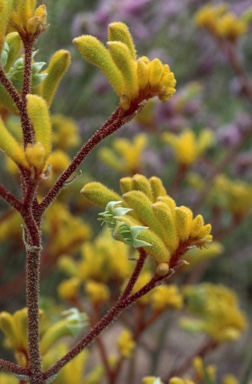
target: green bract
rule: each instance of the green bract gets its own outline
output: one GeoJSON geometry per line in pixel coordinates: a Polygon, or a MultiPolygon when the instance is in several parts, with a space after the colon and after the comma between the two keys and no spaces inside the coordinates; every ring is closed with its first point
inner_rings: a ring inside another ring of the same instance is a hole
{"type": "MultiPolygon", "coordinates": [[[[19,59],[15,61],[8,74],[9,79],[11,80],[13,84],[18,90],[22,89],[24,74],[24,58],[19,58],[19,59]]],[[[32,69],[31,82],[32,88],[40,84],[47,76],[46,72],[45,74],[38,73],[42,70],[43,66],[47,63],[43,62],[36,62],[32,63],[32,69]]],[[[36,52],[33,52],[33,57],[35,56],[36,52]]]]}
{"type": "Polygon", "coordinates": [[[145,241],[137,239],[137,236],[143,231],[147,229],[148,229],[148,227],[142,226],[132,226],[126,222],[122,222],[118,221],[116,226],[113,232],[113,237],[117,240],[121,241],[127,244],[131,245],[135,248],[138,248],[148,246],[152,246],[151,244],[145,241]]]}
{"type": "Polygon", "coordinates": [[[107,204],[107,205],[104,212],[98,214],[103,217],[98,219],[98,220],[102,220],[102,224],[106,223],[110,228],[114,228],[117,222],[117,217],[125,215],[127,213],[133,209],[128,208],[124,208],[120,206],[121,201],[112,201],[107,204]]]}

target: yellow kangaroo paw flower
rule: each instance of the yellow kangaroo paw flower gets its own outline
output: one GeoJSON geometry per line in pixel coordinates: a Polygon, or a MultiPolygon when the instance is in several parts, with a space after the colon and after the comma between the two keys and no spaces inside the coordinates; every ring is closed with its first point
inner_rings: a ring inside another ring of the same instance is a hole
{"type": "Polygon", "coordinates": [[[7,43],[9,47],[8,58],[5,66],[4,67],[5,72],[8,72],[12,65],[16,60],[17,59],[22,47],[22,42],[20,36],[17,32],[12,32],[7,35],[5,40],[7,43]]]}
{"type": "Polygon", "coordinates": [[[137,97],[139,89],[138,83],[137,70],[137,66],[136,61],[133,60],[129,49],[124,43],[116,41],[111,41],[107,43],[108,48],[113,60],[122,74],[124,82],[124,91],[129,98],[131,100],[137,97]]]}
{"type": "Polygon", "coordinates": [[[45,160],[48,158],[51,152],[52,135],[51,134],[51,121],[46,101],[42,97],[35,95],[30,94],[26,96],[27,102],[27,111],[32,123],[35,134],[35,138],[36,142],[40,142],[44,148],[45,152],[45,160]]]}
{"type": "Polygon", "coordinates": [[[133,188],[133,181],[131,177],[125,177],[120,179],[120,188],[123,194],[124,194],[132,190],[133,188]]]}
{"type": "Polygon", "coordinates": [[[129,207],[133,209],[137,216],[139,218],[143,225],[149,227],[155,231],[159,225],[159,224],[153,213],[152,208],[152,204],[150,200],[142,191],[133,190],[123,195],[123,200],[127,203],[129,207]]]}
{"type": "Polygon", "coordinates": [[[0,147],[16,164],[20,164],[24,167],[29,168],[29,166],[25,157],[25,153],[24,151],[16,140],[12,135],[7,129],[4,124],[1,118],[0,119],[0,147]]]}
{"type": "Polygon", "coordinates": [[[166,191],[161,180],[157,177],[154,176],[150,178],[149,181],[152,193],[152,201],[156,201],[158,197],[162,196],[166,196],[166,191]]]}
{"type": "Polygon", "coordinates": [[[114,201],[119,201],[122,199],[121,198],[118,194],[104,186],[102,183],[96,182],[92,182],[87,184],[82,188],[81,192],[87,200],[91,202],[99,207],[105,208],[109,202],[114,201]]]}
{"type": "Polygon", "coordinates": [[[10,313],[6,312],[1,312],[0,315],[0,327],[2,331],[3,331],[5,335],[9,340],[11,344],[11,346],[15,349],[16,345],[17,347],[17,342],[19,339],[18,335],[17,334],[15,325],[13,317],[10,313]]]}
{"type": "Polygon", "coordinates": [[[52,103],[53,99],[58,88],[60,82],[62,78],[68,69],[70,65],[71,60],[69,51],[64,50],[58,50],[52,57],[49,63],[48,68],[41,73],[47,73],[47,76],[41,85],[41,91],[39,92],[43,98],[47,101],[49,107],[52,103]]]}
{"type": "Polygon", "coordinates": [[[103,44],[96,38],[89,35],[85,35],[74,39],[73,41],[76,46],[83,57],[92,64],[96,65],[103,73],[107,78],[115,90],[119,98],[123,91],[123,86],[124,82],[123,77],[120,71],[114,62],[110,54],[103,44]]]}
{"type": "Polygon", "coordinates": [[[140,90],[144,90],[147,86],[149,81],[149,67],[142,59],[138,59],[137,62],[137,73],[138,77],[139,87],[140,90]]]}
{"type": "Polygon", "coordinates": [[[164,234],[162,238],[164,242],[167,246],[172,254],[178,248],[179,242],[179,238],[176,227],[174,215],[164,202],[159,201],[152,205],[153,210],[156,217],[159,221],[161,227],[162,225],[164,229],[164,234]]]}
{"type": "Polygon", "coordinates": [[[156,58],[155,59],[151,61],[148,65],[149,73],[149,82],[151,86],[152,87],[154,88],[158,86],[162,78],[162,77],[164,70],[164,66],[160,60],[156,58]]]}
{"type": "Polygon", "coordinates": [[[133,183],[132,188],[133,190],[137,190],[142,191],[152,202],[152,192],[149,181],[148,180],[146,177],[140,174],[135,174],[132,179],[133,183]]]}
{"type": "Polygon", "coordinates": [[[179,237],[180,241],[185,241],[188,239],[190,232],[192,220],[192,211],[188,208],[184,206],[180,206],[182,207],[177,207],[175,210],[175,220],[177,232],[179,237]]]}
{"type": "Polygon", "coordinates": [[[10,0],[0,0],[0,21],[1,19],[0,26],[0,52],[1,52],[5,39],[5,35],[8,27],[10,15],[12,10],[12,1],[10,0]]]}
{"type": "Polygon", "coordinates": [[[128,27],[127,26],[127,25],[121,22],[115,22],[110,24],[109,23],[108,32],[108,40],[111,41],[119,41],[123,43],[128,47],[131,54],[132,59],[136,61],[136,52],[133,40],[128,27]]]}

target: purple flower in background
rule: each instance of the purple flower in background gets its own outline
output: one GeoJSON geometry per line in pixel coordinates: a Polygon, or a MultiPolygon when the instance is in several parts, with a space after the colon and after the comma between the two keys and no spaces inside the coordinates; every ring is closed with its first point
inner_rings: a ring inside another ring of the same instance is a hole
{"type": "Polygon", "coordinates": [[[250,116],[245,113],[241,113],[236,116],[235,121],[230,124],[225,125],[220,127],[218,131],[217,132],[217,141],[221,144],[225,146],[231,146],[231,147],[239,143],[243,136],[246,132],[251,126],[252,122],[250,116]]]}
{"type": "Polygon", "coordinates": [[[74,19],[72,25],[72,33],[74,37],[81,34],[91,34],[96,36],[100,39],[102,39],[106,33],[108,24],[113,21],[118,20],[125,22],[128,24],[136,41],[150,39],[155,34],[168,25],[169,22],[175,15],[183,10],[183,5],[184,1],[179,2],[175,1],[157,0],[154,2],[151,0],[121,0],[119,3],[118,0],[107,0],[99,2],[95,11],[93,12],[84,12],[77,15],[74,19]]]}

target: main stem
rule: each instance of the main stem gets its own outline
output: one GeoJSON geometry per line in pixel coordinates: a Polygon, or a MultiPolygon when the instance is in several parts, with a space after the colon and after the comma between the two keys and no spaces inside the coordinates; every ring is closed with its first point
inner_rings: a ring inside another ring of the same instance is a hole
{"type": "Polygon", "coordinates": [[[42,372],[41,371],[41,361],[39,343],[39,281],[40,261],[40,257],[41,249],[38,247],[31,247],[27,252],[27,300],[28,316],[28,348],[29,358],[30,380],[30,384],[37,384],[41,383],[42,372]]]}
{"type": "MultiPolygon", "coordinates": [[[[32,214],[31,207],[33,199],[32,197],[29,203],[26,199],[23,200],[28,202],[23,205],[23,210],[21,213],[25,223],[24,234],[24,241],[26,249],[26,299],[28,315],[28,353],[29,361],[28,363],[30,380],[30,384],[39,384],[43,383],[43,375],[41,367],[40,345],[39,332],[39,288],[40,266],[40,259],[42,247],[41,242],[41,234],[40,229],[37,225],[32,214]]],[[[35,194],[35,188],[31,188],[34,194],[35,194]]]]}

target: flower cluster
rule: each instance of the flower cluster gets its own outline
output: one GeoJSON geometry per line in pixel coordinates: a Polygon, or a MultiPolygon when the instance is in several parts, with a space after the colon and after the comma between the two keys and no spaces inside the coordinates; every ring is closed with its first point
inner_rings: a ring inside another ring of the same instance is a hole
{"type": "Polygon", "coordinates": [[[195,134],[191,129],[187,129],[178,136],[172,133],[167,132],[162,135],[164,142],[169,144],[174,149],[177,160],[183,166],[187,167],[193,164],[209,147],[213,143],[214,137],[213,132],[209,129],[205,129],[201,131],[197,138],[195,134]]]}
{"type": "Polygon", "coordinates": [[[141,169],[142,165],[142,156],[147,144],[148,139],[146,134],[138,134],[131,140],[123,138],[116,138],[112,144],[112,148],[103,147],[99,152],[99,157],[102,161],[110,167],[122,173],[127,174],[133,175],[141,169]]]}
{"type": "Polygon", "coordinates": [[[103,213],[104,222],[108,222],[108,213],[110,213],[110,227],[113,237],[118,240],[131,245],[136,248],[141,247],[153,258],[157,266],[156,273],[159,275],[166,275],[170,268],[176,266],[181,257],[185,254],[187,250],[193,246],[202,247],[212,241],[211,230],[211,224],[205,225],[203,218],[200,214],[194,218],[191,210],[187,207],[183,206],[177,207],[175,202],[167,193],[160,179],[156,177],[152,177],[149,179],[142,175],[138,174],[132,177],[125,177],[120,180],[120,186],[123,194],[121,196],[105,187],[103,184],[95,182],[86,184],[81,191],[90,202],[106,209],[103,213]],[[117,210],[114,215],[109,212],[111,201],[117,210]],[[123,210],[121,214],[118,214],[119,207],[123,209],[127,208],[128,211],[123,210]]]}
{"type": "Polygon", "coordinates": [[[186,286],[183,291],[187,302],[187,310],[199,318],[185,318],[181,320],[181,326],[185,329],[192,332],[202,332],[208,334],[218,343],[226,341],[230,341],[238,339],[246,327],[246,318],[239,308],[236,295],[228,288],[222,285],[215,285],[208,283],[204,283],[192,286],[186,286]]]}
{"type": "Polygon", "coordinates": [[[113,87],[120,99],[121,109],[126,110],[130,109],[131,105],[139,105],[144,101],[156,96],[163,101],[169,100],[175,92],[176,81],[173,74],[167,64],[163,64],[159,59],[150,60],[145,56],[137,58],[133,40],[127,26],[121,22],[109,23],[107,48],[95,37],[88,35],[81,36],[73,40],[82,56],[91,63],[97,66],[105,75],[113,87]]]}
{"type": "MultiPolygon", "coordinates": [[[[27,308],[23,308],[23,309],[16,311],[13,315],[7,312],[0,312],[0,328],[3,332],[5,336],[5,345],[14,351],[16,360],[21,366],[26,367],[28,363],[27,359],[28,355],[27,323],[27,308]]],[[[41,342],[40,347],[42,356],[45,357],[47,353],[57,341],[66,336],[76,336],[83,327],[87,319],[85,314],[80,313],[77,309],[73,308],[63,313],[64,318],[51,325],[50,323],[50,327],[43,327],[42,323],[41,342]]],[[[40,317],[43,318],[43,312],[40,310],[40,317]]]]}
{"type": "Polygon", "coordinates": [[[117,345],[121,356],[128,358],[132,357],[132,355],[136,346],[136,344],[133,338],[133,336],[131,332],[127,329],[124,329],[120,335],[117,341],[117,345]]]}
{"type": "MultiPolygon", "coordinates": [[[[150,292],[139,299],[138,303],[142,306],[149,306],[156,314],[160,314],[166,310],[178,310],[182,308],[184,304],[184,299],[182,293],[176,285],[170,284],[169,285],[157,286],[150,292]]],[[[132,290],[132,294],[136,292],[149,282],[152,276],[151,272],[145,269],[140,275],[132,290]]]]}
{"type": "Polygon", "coordinates": [[[61,282],[58,287],[59,296],[65,300],[72,300],[77,297],[80,287],[84,284],[85,291],[89,299],[93,302],[105,302],[109,297],[108,283],[115,283],[120,286],[124,280],[129,276],[132,269],[131,265],[128,261],[129,255],[129,249],[125,244],[118,242],[114,242],[106,229],[92,242],[85,242],[81,248],[81,260],[75,261],[71,256],[62,256],[59,261],[59,268],[71,278],[61,282]]]}
{"type": "Polygon", "coordinates": [[[91,232],[89,225],[85,224],[80,217],[75,217],[67,208],[63,203],[57,202],[47,211],[43,227],[45,232],[51,240],[48,247],[47,252],[50,256],[51,261],[57,259],[64,254],[73,253],[77,247],[81,245],[90,238],[91,232]]]}
{"type": "MultiPolygon", "coordinates": [[[[175,376],[169,379],[168,384],[185,384],[208,383],[215,383],[217,376],[217,368],[214,364],[206,365],[201,357],[197,356],[192,360],[192,365],[194,370],[191,376],[185,375],[183,378],[175,376]]],[[[234,376],[230,374],[225,374],[221,379],[220,384],[239,384],[238,379],[234,376]]],[[[151,376],[143,378],[142,383],[145,384],[165,384],[158,377],[151,376]]],[[[251,382],[248,383],[251,384],[251,382]]]]}
{"type": "Polygon", "coordinates": [[[47,18],[47,12],[45,4],[39,6],[36,8],[36,0],[29,0],[9,1],[1,0],[0,4],[1,14],[1,22],[0,37],[7,32],[17,31],[23,39],[30,39],[34,40],[37,36],[47,28],[46,24],[47,18]]]}
{"type": "Polygon", "coordinates": [[[243,181],[239,180],[232,180],[225,176],[220,174],[216,177],[213,189],[213,199],[218,196],[217,202],[220,202],[221,206],[225,209],[233,213],[237,217],[243,217],[248,214],[251,208],[252,200],[252,185],[243,181]]]}
{"type": "Polygon", "coordinates": [[[228,5],[224,4],[218,5],[207,5],[200,9],[197,13],[195,17],[195,21],[197,26],[206,28],[214,35],[221,38],[234,42],[242,35],[246,33],[247,29],[247,23],[244,19],[238,18],[235,14],[228,10],[228,5]]]}

